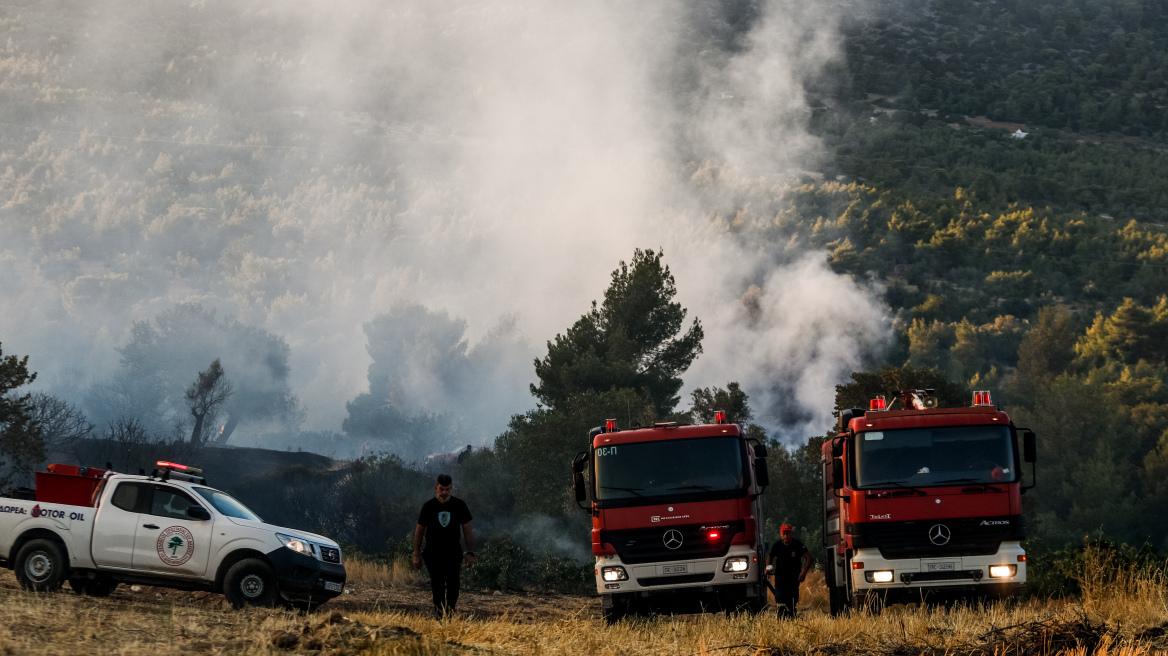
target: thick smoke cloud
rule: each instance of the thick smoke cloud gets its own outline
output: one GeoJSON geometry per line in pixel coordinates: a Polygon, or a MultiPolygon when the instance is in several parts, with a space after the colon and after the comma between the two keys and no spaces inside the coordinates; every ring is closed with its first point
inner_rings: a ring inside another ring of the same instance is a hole
{"type": "MultiPolygon", "coordinates": [[[[504,325],[517,331],[489,385],[444,387],[429,409],[421,387],[405,394],[421,412],[470,408],[476,436],[496,434],[508,414],[529,408],[530,363],[544,341],[573,322],[602,292],[612,269],[636,247],[663,247],[685,304],[706,326],[706,352],[686,379],[691,387],[742,381],[765,424],[793,435],[827,425],[834,384],[887,343],[888,320],[868,289],[828,270],[821,255],[787,251],[768,226],[782,206],[782,184],[817,166],[817,144],[806,132],[802,83],[835,54],[835,18],[825,4],[728,2],[594,3],[418,0],[286,3],[200,0],[184,6],[113,0],[49,8],[30,3],[11,24],[0,85],[7,121],[0,129],[0,336],[7,351],[30,353],[44,388],[74,400],[114,377],[133,322],[149,320],[180,302],[196,303],[283,337],[291,349],[289,384],[307,412],[306,429],[339,430],[349,401],[370,390],[364,324],[412,303],[466,322],[467,353],[504,325]]],[[[431,380],[410,363],[412,380],[431,380]]]]}

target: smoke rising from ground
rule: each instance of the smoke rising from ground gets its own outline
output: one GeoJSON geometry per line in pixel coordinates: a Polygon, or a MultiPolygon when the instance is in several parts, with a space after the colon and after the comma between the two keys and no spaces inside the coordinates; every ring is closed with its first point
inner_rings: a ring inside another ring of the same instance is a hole
{"type": "Polygon", "coordinates": [[[827,5],[785,2],[560,3],[502,1],[301,3],[196,1],[181,7],[126,0],[46,7],[30,2],[10,24],[0,83],[6,122],[0,129],[0,333],[7,353],[28,353],[45,389],[75,400],[114,377],[133,322],[150,320],[180,302],[193,302],[284,338],[290,348],[289,384],[307,412],[304,428],[339,431],[349,401],[371,390],[364,324],[412,303],[465,322],[466,354],[507,337],[495,361],[475,365],[492,384],[448,386],[417,357],[399,365],[415,382],[398,395],[406,414],[474,411],[462,419],[479,441],[499,432],[506,415],[530,408],[531,362],[547,339],[568,326],[604,291],[610,272],[637,247],[664,248],[685,306],[706,325],[705,353],[686,377],[688,388],[741,381],[764,424],[793,437],[828,425],[834,384],[888,343],[888,319],[868,289],[829,271],[821,254],[786,249],[771,227],[786,181],[816,167],[817,143],[806,134],[802,82],[835,54],[835,19],[827,5]]]}

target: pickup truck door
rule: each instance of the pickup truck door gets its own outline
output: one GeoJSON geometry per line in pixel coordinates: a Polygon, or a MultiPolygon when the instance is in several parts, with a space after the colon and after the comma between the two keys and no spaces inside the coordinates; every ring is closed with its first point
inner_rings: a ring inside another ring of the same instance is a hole
{"type": "Polygon", "coordinates": [[[128,569],[132,567],[136,532],[141,530],[139,521],[142,511],[148,508],[152,487],[151,483],[129,482],[119,482],[106,503],[95,514],[92,536],[91,551],[95,564],[99,567],[121,568],[128,569]]]}
{"type": "Polygon", "coordinates": [[[213,531],[213,520],[199,520],[190,518],[186,513],[188,506],[203,506],[188,492],[175,486],[155,482],[149,508],[139,516],[140,524],[136,533],[133,561],[134,569],[171,576],[192,577],[203,577],[206,573],[213,531]]]}

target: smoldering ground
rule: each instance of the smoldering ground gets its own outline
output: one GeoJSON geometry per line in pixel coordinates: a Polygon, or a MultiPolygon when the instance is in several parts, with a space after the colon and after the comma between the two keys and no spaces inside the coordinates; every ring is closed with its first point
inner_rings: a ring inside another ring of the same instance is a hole
{"type": "MultiPolygon", "coordinates": [[[[834,7],[786,2],[469,2],[231,3],[201,0],[180,6],[128,1],[14,4],[6,21],[0,159],[0,329],[7,352],[29,353],[41,388],[79,402],[117,377],[134,321],[150,321],[180,302],[194,303],[283,339],[289,348],[287,387],[303,406],[304,429],[339,430],[348,402],[372,390],[366,325],[414,304],[465,328],[452,342],[399,361],[396,402],[405,415],[444,414],[484,442],[501,430],[508,414],[530,408],[531,358],[601,295],[612,269],[636,247],[664,248],[684,305],[707,325],[705,352],[685,378],[690,387],[742,381],[766,426],[794,436],[821,429],[829,420],[833,384],[889,342],[888,318],[868,288],[829,271],[821,255],[789,247],[792,235],[776,237],[775,218],[785,202],[784,187],[817,165],[818,145],[806,132],[803,84],[837,53],[834,7]],[[440,367],[483,353],[475,370],[493,384],[467,386],[440,367]]],[[[258,423],[240,428],[240,441],[272,428],[258,423]]]]}

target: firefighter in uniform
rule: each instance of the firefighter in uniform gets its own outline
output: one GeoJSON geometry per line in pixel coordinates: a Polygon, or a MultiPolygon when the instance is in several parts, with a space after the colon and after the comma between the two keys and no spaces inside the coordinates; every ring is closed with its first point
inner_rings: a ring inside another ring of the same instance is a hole
{"type": "Polygon", "coordinates": [[[460,591],[460,568],[464,561],[467,567],[474,567],[473,535],[470,524],[472,517],[466,503],[451,495],[452,479],[447,473],[437,476],[434,498],[426,502],[421,509],[413,539],[413,566],[419,570],[424,562],[430,574],[434,606],[437,614],[441,616],[454,611],[460,591]],[[465,539],[467,550],[464,556],[460,537],[465,539]],[[421,549],[424,537],[425,549],[421,549]]]}
{"type": "Polygon", "coordinates": [[[812,567],[812,556],[804,544],[793,537],[793,525],[785,524],[780,527],[781,541],[773,544],[767,559],[768,571],[773,571],[775,599],[779,618],[794,618],[799,595],[799,587],[812,567]]]}

